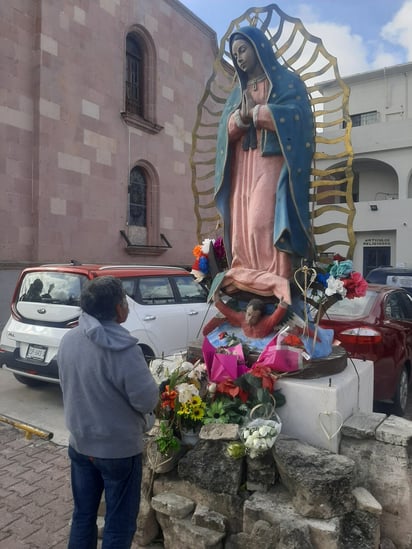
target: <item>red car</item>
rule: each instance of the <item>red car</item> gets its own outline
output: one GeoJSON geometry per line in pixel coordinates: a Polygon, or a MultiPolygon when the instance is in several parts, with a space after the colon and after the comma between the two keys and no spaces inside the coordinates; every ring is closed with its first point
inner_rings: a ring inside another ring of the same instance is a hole
{"type": "Polygon", "coordinates": [[[407,405],[409,385],[411,378],[412,348],[412,297],[405,289],[375,284],[369,284],[367,293],[364,297],[341,300],[328,309],[321,321],[321,326],[325,328],[333,328],[336,337],[341,343],[351,357],[359,359],[370,360],[374,362],[374,402],[384,402],[390,404],[390,412],[403,417],[407,405]]]}

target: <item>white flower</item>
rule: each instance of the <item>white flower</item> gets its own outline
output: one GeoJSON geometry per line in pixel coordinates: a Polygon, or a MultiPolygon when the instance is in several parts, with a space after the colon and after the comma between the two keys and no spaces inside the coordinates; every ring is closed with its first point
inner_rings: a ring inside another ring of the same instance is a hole
{"type": "Polygon", "coordinates": [[[203,254],[208,255],[210,249],[210,245],[214,243],[214,240],[212,239],[204,239],[202,243],[201,250],[203,254]]]}
{"type": "Polygon", "coordinates": [[[179,373],[184,373],[193,371],[193,364],[187,361],[183,361],[179,367],[179,373]]]}
{"type": "Polygon", "coordinates": [[[347,292],[344,286],[343,281],[332,276],[330,276],[327,280],[328,287],[325,289],[325,293],[327,296],[331,296],[337,294],[339,294],[343,296],[341,297],[345,297],[347,292]]]}
{"type": "Polygon", "coordinates": [[[277,421],[258,419],[260,420],[253,421],[242,431],[242,436],[247,453],[251,458],[255,458],[266,453],[266,452],[272,448],[280,431],[280,427],[277,421]]]}
{"type": "Polygon", "coordinates": [[[183,383],[176,385],[176,392],[177,390],[179,396],[179,400],[181,403],[185,403],[189,401],[193,396],[198,395],[199,395],[199,392],[197,388],[192,384],[186,383],[183,383]]]}
{"type": "Polygon", "coordinates": [[[205,277],[206,275],[199,270],[193,269],[190,272],[193,276],[195,279],[195,281],[200,283],[205,277]]]}
{"type": "MultiPolygon", "coordinates": [[[[203,363],[201,363],[196,366],[194,368],[192,363],[191,366],[191,371],[189,372],[187,377],[190,379],[200,380],[202,378],[206,371],[206,365],[203,363]]],[[[191,363],[186,363],[189,364],[191,363]]]]}
{"type": "Polygon", "coordinates": [[[263,425],[259,428],[259,432],[258,430],[260,436],[264,437],[270,434],[271,428],[267,425],[263,425]]]}

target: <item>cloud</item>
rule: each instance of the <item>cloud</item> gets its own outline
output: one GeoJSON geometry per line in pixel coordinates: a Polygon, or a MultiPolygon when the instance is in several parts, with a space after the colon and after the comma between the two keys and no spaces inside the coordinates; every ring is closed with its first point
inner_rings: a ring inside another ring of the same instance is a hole
{"type": "Polygon", "coordinates": [[[299,17],[308,31],[315,36],[320,37],[326,50],[331,54],[337,58],[338,67],[341,75],[347,75],[366,71],[369,68],[367,60],[367,49],[361,36],[353,33],[349,26],[330,22],[320,21],[320,15],[313,10],[313,7],[304,4],[299,6],[299,17]]]}
{"type": "MultiPolygon", "coordinates": [[[[299,17],[308,31],[312,34],[321,38],[326,50],[337,58],[338,66],[341,76],[346,76],[386,67],[404,62],[403,54],[396,52],[382,41],[378,43],[366,40],[358,34],[354,33],[349,25],[341,25],[336,22],[321,20],[320,14],[315,11],[312,6],[301,4],[299,8],[299,17]]],[[[412,0],[407,0],[391,22],[384,26],[381,36],[389,42],[387,35],[390,31],[392,37],[390,42],[410,49],[410,55],[412,51],[412,34],[409,29],[412,28],[412,0]]]]}
{"type": "Polygon", "coordinates": [[[374,58],[371,65],[371,69],[380,69],[385,67],[389,67],[395,65],[400,64],[404,62],[403,58],[398,54],[391,53],[384,50],[383,48],[379,47],[375,53],[374,58]]]}
{"type": "Polygon", "coordinates": [[[408,59],[412,59],[412,34],[411,30],[412,26],[412,0],[406,0],[402,6],[395,15],[392,20],[383,27],[381,33],[381,37],[391,43],[402,47],[406,49],[408,59]]]}
{"type": "Polygon", "coordinates": [[[362,72],[368,70],[367,54],[367,50],[361,36],[353,34],[348,26],[342,26],[332,23],[314,23],[306,26],[311,33],[321,38],[326,50],[337,58],[340,75],[347,75],[362,72]]]}

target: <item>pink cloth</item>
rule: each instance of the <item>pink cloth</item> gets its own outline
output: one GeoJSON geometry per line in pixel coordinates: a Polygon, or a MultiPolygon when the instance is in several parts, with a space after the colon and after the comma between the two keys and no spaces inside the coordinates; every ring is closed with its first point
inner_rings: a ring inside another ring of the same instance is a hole
{"type": "Polygon", "coordinates": [[[232,169],[231,196],[231,224],[232,262],[230,270],[226,274],[222,285],[228,293],[237,289],[245,290],[260,295],[267,296],[274,295],[290,303],[289,280],[292,274],[291,259],[287,253],[279,251],[273,244],[273,236],[277,183],[285,159],[281,156],[272,156],[262,157],[260,148],[261,128],[274,130],[273,119],[265,106],[268,82],[265,80],[257,84],[257,90],[249,90],[255,102],[262,105],[259,109],[257,120],[257,148],[243,151],[242,142],[246,131],[235,124],[234,114],[230,117],[228,127],[230,144],[234,149],[232,169]]]}

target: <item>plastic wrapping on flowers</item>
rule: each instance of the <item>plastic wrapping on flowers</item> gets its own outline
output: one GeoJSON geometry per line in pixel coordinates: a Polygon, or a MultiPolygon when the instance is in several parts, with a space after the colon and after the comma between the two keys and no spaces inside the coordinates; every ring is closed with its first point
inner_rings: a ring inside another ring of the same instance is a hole
{"type": "Polygon", "coordinates": [[[252,458],[256,458],[265,454],[272,448],[281,430],[281,422],[277,419],[256,418],[246,425],[246,427],[241,430],[241,438],[244,444],[247,454],[252,458]]]}

